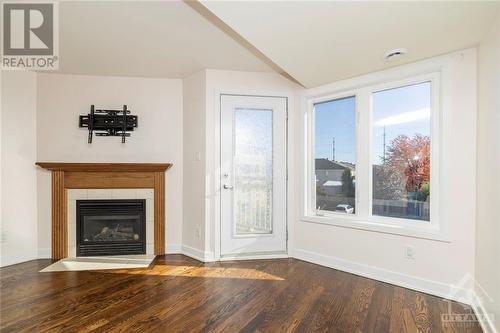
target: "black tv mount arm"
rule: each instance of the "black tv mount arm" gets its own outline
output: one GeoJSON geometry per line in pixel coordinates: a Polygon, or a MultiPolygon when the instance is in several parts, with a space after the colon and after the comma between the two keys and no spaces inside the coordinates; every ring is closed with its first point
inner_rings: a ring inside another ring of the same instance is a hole
{"type": "Polygon", "coordinates": [[[124,105],[122,110],[95,109],[94,105],[91,105],[90,112],[88,115],[79,115],[79,128],[88,128],[88,143],[92,143],[92,141],[94,130],[96,136],[121,136],[122,140],[122,143],[125,143],[125,138],[131,136],[128,132],[133,131],[138,125],[138,116],[130,115],[130,110],[127,109],[127,105],[124,105]]]}

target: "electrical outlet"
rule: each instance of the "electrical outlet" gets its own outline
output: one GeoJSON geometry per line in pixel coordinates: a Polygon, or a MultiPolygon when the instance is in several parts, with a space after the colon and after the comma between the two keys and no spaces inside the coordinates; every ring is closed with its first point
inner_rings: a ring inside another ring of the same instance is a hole
{"type": "Polygon", "coordinates": [[[198,226],[196,229],[196,236],[199,240],[201,237],[201,228],[198,226]]]}
{"type": "Polygon", "coordinates": [[[404,257],[407,259],[414,260],[415,258],[415,251],[414,247],[410,245],[406,245],[405,248],[404,257]]]}

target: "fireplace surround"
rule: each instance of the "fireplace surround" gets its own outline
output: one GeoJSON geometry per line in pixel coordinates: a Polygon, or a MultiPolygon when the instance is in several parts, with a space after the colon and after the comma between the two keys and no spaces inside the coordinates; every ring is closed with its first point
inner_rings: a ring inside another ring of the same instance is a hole
{"type": "Polygon", "coordinates": [[[117,199],[109,199],[105,200],[76,200],[76,256],[83,256],[117,255],[146,254],[146,220],[145,216],[146,206],[146,199],[129,200],[117,199]]]}
{"type": "Polygon", "coordinates": [[[165,254],[165,172],[173,165],[169,163],[77,163],[55,162],[37,162],[36,164],[42,168],[51,171],[52,180],[51,199],[52,224],[51,229],[51,245],[52,259],[56,260],[68,257],[72,242],[68,242],[68,237],[75,234],[68,232],[68,191],[89,191],[98,189],[102,190],[123,191],[127,189],[153,189],[152,216],[151,220],[155,227],[148,229],[154,232],[151,254],[159,255],[165,254]]]}

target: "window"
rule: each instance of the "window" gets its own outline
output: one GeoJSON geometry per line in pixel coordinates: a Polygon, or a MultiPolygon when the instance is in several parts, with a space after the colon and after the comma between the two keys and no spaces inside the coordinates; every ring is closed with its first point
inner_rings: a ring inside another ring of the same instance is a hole
{"type": "Polygon", "coordinates": [[[431,126],[430,120],[431,114],[431,82],[425,82],[420,84],[410,85],[376,92],[372,94],[372,203],[372,215],[430,221],[430,160],[431,126]]]}
{"type": "Polygon", "coordinates": [[[391,232],[392,233],[436,235],[440,232],[437,218],[439,209],[437,191],[431,184],[438,184],[437,161],[433,156],[437,156],[439,127],[438,93],[439,75],[434,73],[392,82],[374,85],[367,85],[337,94],[317,96],[309,99],[306,153],[308,157],[305,220],[309,221],[391,232]]]}
{"type": "Polygon", "coordinates": [[[316,200],[315,207],[319,212],[324,211],[348,214],[353,214],[355,210],[355,176],[356,154],[356,120],[355,97],[347,97],[314,104],[315,134],[314,145],[314,157],[316,185],[316,200]]]}

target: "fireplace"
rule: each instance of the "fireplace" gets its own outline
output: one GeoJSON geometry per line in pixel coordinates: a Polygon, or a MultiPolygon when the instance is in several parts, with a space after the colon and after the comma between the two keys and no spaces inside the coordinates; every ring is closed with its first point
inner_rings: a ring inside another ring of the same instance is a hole
{"type": "Polygon", "coordinates": [[[77,256],[127,255],[134,254],[146,254],[146,225],[145,220],[146,200],[76,200],[76,252],[77,256]]]}

